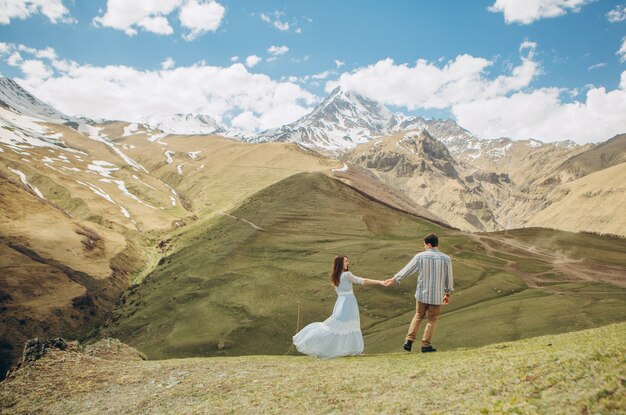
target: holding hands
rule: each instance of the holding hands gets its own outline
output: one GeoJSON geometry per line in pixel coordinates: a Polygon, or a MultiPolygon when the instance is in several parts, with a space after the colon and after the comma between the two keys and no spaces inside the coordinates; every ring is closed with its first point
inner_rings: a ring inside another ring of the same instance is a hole
{"type": "Polygon", "coordinates": [[[394,281],[392,277],[391,279],[383,280],[376,280],[378,284],[378,285],[382,285],[384,287],[389,287],[394,281]]]}
{"type": "Polygon", "coordinates": [[[386,287],[388,287],[394,283],[395,281],[395,279],[393,278],[392,278],[382,281],[382,285],[386,287]]]}

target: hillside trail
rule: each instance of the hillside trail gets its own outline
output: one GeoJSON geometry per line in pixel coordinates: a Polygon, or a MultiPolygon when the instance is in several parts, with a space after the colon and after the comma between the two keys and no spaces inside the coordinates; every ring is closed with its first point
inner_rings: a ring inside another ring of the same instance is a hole
{"type": "Polygon", "coordinates": [[[497,249],[486,241],[492,241],[496,244],[505,245],[519,251],[527,253],[527,255],[508,251],[507,254],[521,259],[532,258],[546,263],[551,266],[552,270],[535,273],[521,271],[519,262],[514,260],[508,260],[505,265],[506,270],[518,276],[531,288],[539,288],[550,291],[558,292],[559,290],[543,285],[547,282],[602,282],[614,285],[626,289],[626,268],[612,265],[598,264],[582,258],[575,259],[558,250],[552,251],[541,249],[533,245],[524,243],[507,236],[489,236],[470,234],[471,238],[482,246],[488,256],[492,256],[497,249]],[[561,276],[546,278],[545,276],[552,273],[561,276]]]}
{"type": "Polygon", "coordinates": [[[236,220],[240,220],[246,223],[252,227],[257,230],[265,230],[265,229],[248,220],[244,218],[240,218],[235,216],[228,213],[223,212],[219,212],[221,215],[229,217],[236,220]]]}

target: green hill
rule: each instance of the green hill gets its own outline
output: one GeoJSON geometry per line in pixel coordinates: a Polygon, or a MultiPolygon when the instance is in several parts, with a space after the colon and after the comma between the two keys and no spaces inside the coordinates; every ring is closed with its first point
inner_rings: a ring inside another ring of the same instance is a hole
{"type": "MultiPolygon", "coordinates": [[[[626,272],[626,240],[539,229],[476,235],[454,231],[381,205],[337,181],[321,174],[302,173],[287,178],[255,194],[227,215],[215,221],[194,223],[170,243],[175,249],[142,283],[131,288],[125,295],[110,323],[98,335],[117,337],[155,359],[177,357],[292,353],[291,338],[298,328],[310,322],[323,320],[331,313],[336,296],[328,280],[332,258],[338,254],[349,255],[355,275],[380,279],[392,276],[422,247],[421,237],[432,230],[441,236],[441,249],[453,257],[456,291],[438,326],[434,344],[440,348],[470,347],[552,333],[559,333],[623,321],[626,316],[626,291],[623,278],[626,272]]],[[[399,288],[356,287],[367,353],[398,351],[413,313],[415,281],[414,276],[406,279],[399,288]]]]}
{"type": "Polygon", "coordinates": [[[626,364],[626,322],[595,329],[490,345],[479,348],[426,354],[405,352],[327,360],[321,360],[304,356],[253,356],[174,359],[158,361],[143,361],[125,345],[105,340],[83,351],[52,351],[46,357],[20,369],[0,385],[0,413],[15,414],[39,413],[124,414],[165,413],[171,414],[208,413],[347,413],[370,414],[386,413],[419,414],[623,414],[626,407],[626,364]]]}

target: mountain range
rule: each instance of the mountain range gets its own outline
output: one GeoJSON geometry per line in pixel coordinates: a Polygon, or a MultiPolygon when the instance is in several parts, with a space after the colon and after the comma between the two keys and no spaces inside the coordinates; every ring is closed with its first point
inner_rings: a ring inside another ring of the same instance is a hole
{"type": "MultiPolygon", "coordinates": [[[[169,134],[185,136],[215,134],[254,144],[272,142],[293,143],[331,158],[337,158],[353,166],[365,168],[373,176],[359,174],[360,182],[373,178],[391,190],[397,203],[401,198],[411,203],[414,211],[426,209],[429,213],[461,229],[471,231],[494,230],[525,226],[540,211],[559,201],[568,191],[561,187],[571,181],[622,162],[626,158],[625,139],[619,136],[598,145],[578,145],[570,141],[544,143],[537,140],[483,139],[475,136],[451,120],[433,120],[393,113],[383,105],[351,91],[336,88],[306,116],[282,127],[257,133],[232,132],[209,116],[201,114],[174,114],[170,116],[150,116],[138,124],[119,121],[95,121],[67,116],[28,93],[13,80],[2,78],[0,82],[0,101],[7,108],[24,116],[73,126],[93,139],[101,140],[131,165],[137,166],[115,142],[118,138],[146,133],[150,142],[158,144],[169,134]],[[445,168],[425,169],[425,163],[431,165],[445,168]]],[[[42,135],[34,122],[27,129],[5,117],[0,121],[19,135],[54,146],[60,145],[53,134],[42,135]]],[[[607,218],[612,212],[598,215],[599,232],[620,233],[607,218]]],[[[568,220],[567,229],[595,231],[587,219],[584,226],[568,220]]],[[[558,228],[564,225],[552,219],[548,222],[534,224],[558,228]]],[[[169,165],[171,152],[161,145],[161,150],[169,165]]],[[[381,187],[372,183],[366,186],[370,189],[381,187]]],[[[177,174],[184,166],[177,164],[177,174]]],[[[194,155],[191,147],[187,152],[194,155]]]]}

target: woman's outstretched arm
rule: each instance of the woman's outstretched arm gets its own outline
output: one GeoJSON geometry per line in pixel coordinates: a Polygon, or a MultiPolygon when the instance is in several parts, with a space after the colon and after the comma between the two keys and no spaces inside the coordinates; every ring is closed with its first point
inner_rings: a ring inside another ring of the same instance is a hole
{"type": "Polygon", "coordinates": [[[354,284],[369,285],[383,285],[384,287],[384,281],[382,280],[378,280],[363,278],[354,275],[350,272],[349,271],[347,276],[348,280],[354,284]]]}
{"type": "Polygon", "coordinates": [[[384,280],[377,280],[364,278],[363,277],[364,285],[379,285],[384,286],[384,280]]]}

